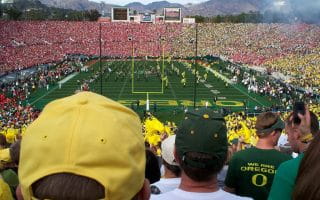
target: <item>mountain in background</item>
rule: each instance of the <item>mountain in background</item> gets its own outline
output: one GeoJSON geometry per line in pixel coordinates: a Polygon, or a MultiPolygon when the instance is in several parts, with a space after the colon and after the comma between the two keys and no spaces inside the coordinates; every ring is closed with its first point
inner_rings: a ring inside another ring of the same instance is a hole
{"type": "MultiPolygon", "coordinates": [[[[67,9],[80,10],[88,10],[95,9],[101,12],[106,13],[111,13],[111,8],[119,5],[117,5],[102,3],[97,3],[92,1],[86,0],[40,0],[42,3],[50,7],[55,7],[67,9]]],[[[152,12],[156,11],[157,14],[162,14],[163,8],[168,7],[179,7],[183,9],[183,11],[186,11],[185,7],[182,4],[172,3],[165,1],[158,1],[145,5],[141,3],[137,2],[130,3],[126,5],[125,6],[137,11],[138,12],[152,12]]]]}
{"type": "Polygon", "coordinates": [[[47,9],[47,6],[43,5],[39,0],[15,0],[13,1],[16,8],[22,10],[35,8],[40,9],[47,9]]]}
{"type": "Polygon", "coordinates": [[[171,7],[182,8],[182,12],[187,11],[187,9],[184,5],[176,3],[171,3],[167,1],[156,1],[158,2],[153,2],[145,5],[139,2],[136,2],[130,3],[126,5],[125,6],[137,11],[138,12],[150,12],[159,14],[163,14],[163,8],[171,7]]]}
{"type": "Polygon", "coordinates": [[[139,2],[133,2],[126,5],[126,6],[132,9],[137,11],[138,12],[146,12],[145,5],[139,2]]]}
{"type": "Polygon", "coordinates": [[[188,11],[187,15],[193,15],[212,16],[219,15],[234,14],[238,14],[243,12],[247,13],[251,11],[259,11],[259,9],[256,5],[251,2],[253,0],[223,0],[225,1],[217,0],[212,0],[205,2],[188,7],[188,11]]]}
{"type": "Polygon", "coordinates": [[[42,3],[50,7],[54,7],[68,9],[83,11],[86,10],[90,10],[95,9],[101,12],[103,11],[104,12],[110,13],[112,7],[115,6],[115,5],[103,3],[97,3],[92,1],[86,0],[40,0],[42,3]]]}
{"type": "Polygon", "coordinates": [[[290,4],[287,2],[290,0],[210,0],[199,4],[189,5],[188,7],[188,11],[187,15],[200,15],[209,17],[219,15],[234,15],[244,13],[254,12],[258,12],[263,13],[267,11],[288,12],[290,12],[290,4]]]}
{"type": "MultiPolygon", "coordinates": [[[[300,19],[309,19],[306,21],[319,21],[320,17],[320,0],[209,0],[202,3],[196,4],[190,4],[183,5],[175,3],[171,3],[166,1],[157,1],[146,5],[138,2],[129,3],[126,6],[138,12],[152,12],[156,11],[157,14],[162,14],[163,8],[168,7],[178,7],[182,8],[182,16],[195,16],[197,15],[207,17],[219,15],[234,15],[242,13],[257,12],[263,13],[268,12],[275,12],[280,13],[288,17],[296,16],[300,19]]],[[[95,9],[102,13],[111,13],[111,9],[114,5],[103,3],[98,3],[87,0],[39,0],[50,7],[54,7],[77,10],[88,10],[95,9]]]]}
{"type": "MultiPolygon", "coordinates": [[[[152,3],[147,4],[143,4],[139,2],[133,2],[126,5],[125,6],[137,11],[138,12],[152,12],[156,11],[157,14],[162,14],[163,8],[168,7],[177,7],[182,8],[182,13],[184,16],[189,15],[213,16],[218,15],[238,14],[243,13],[247,13],[251,11],[255,12],[267,10],[270,5],[277,0],[210,0],[205,2],[197,4],[190,4],[184,5],[176,3],[171,3],[167,1],[156,1],[152,3]]],[[[44,4],[54,7],[77,10],[86,10],[95,9],[101,12],[107,13],[111,13],[111,8],[116,5],[102,3],[98,3],[87,0],[39,0],[44,4]]]]}

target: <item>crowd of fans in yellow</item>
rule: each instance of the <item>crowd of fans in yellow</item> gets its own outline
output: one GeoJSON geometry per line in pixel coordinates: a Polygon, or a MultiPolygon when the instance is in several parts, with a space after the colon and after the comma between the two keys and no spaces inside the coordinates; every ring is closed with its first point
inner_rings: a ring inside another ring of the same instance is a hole
{"type": "MultiPolygon", "coordinates": [[[[243,144],[243,147],[248,146],[255,146],[258,139],[256,132],[255,125],[257,118],[256,116],[249,116],[242,112],[237,113],[233,113],[225,116],[226,123],[228,131],[228,141],[230,145],[234,144],[239,142],[243,144]]],[[[159,121],[156,117],[150,114],[143,122],[143,132],[146,143],[159,155],[161,154],[160,146],[162,141],[168,137],[174,134],[178,126],[173,122],[169,122],[163,123],[159,121]]],[[[314,112],[318,116],[320,116],[320,106],[317,104],[310,104],[309,107],[310,111],[314,112]]],[[[287,118],[290,113],[288,112],[278,113],[283,120],[287,118]]]]}

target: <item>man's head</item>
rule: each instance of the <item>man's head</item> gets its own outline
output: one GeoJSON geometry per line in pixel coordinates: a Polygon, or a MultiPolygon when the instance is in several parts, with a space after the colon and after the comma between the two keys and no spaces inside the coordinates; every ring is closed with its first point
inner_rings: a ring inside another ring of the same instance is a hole
{"type": "Polygon", "coordinates": [[[177,132],[175,144],[175,156],[182,169],[187,176],[194,181],[199,182],[204,182],[212,180],[215,176],[222,168],[226,160],[228,147],[227,142],[226,126],[223,117],[209,109],[202,109],[189,112],[186,113],[185,119],[181,124],[177,132]]]}
{"type": "Polygon", "coordinates": [[[22,193],[26,200],[33,196],[40,199],[104,199],[121,200],[134,198],[145,185],[144,177],[145,169],[145,151],[143,139],[141,132],[141,125],[139,117],[132,111],[118,103],[99,95],[89,92],[82,92],[72,96],[54,101],[47,105],[39,117],[29,126],[21,143],[21,151],[19,171],[19,178],[21,182],[22,193]]]}
{"type": "Polygon", "coordinates": [[[174,157],[174,150],[176,135],[172,135],[164,140],[161,144],[162,153],[162,157],[163,165],[165,166],[165,170],[169,170],[170,171],[177,177],[179,177],[181,173],[181,170],[179,166],[174,157]]]}
{"type": "MultiPolygon", "coordinates": [[[[293,113],[291,113],[287,118],[285,122],[285,129],[286,133],[288,136],[288,141],[290,145],[293,152],[299,153],[304,149],[305,145],[302,139],[305,135],[299,130],[298,124],[294,124],[293,117],[293,113]]],[[[310,130],[313,137],[317,134],[319,134],[319,125],[318,118],[313,112],[309,111],[310,115],[310,130]]]]}
{"type": "MultiPolygon", "coordinates": [[[[299,139],[298,141],[299,135],[299,130],[292,125],[292,123],[293,121],[288,117],[285,123],[285,131],[288,137],[287,138],[288,141],[293,152],[298,153],[299,151],[299,139]]],[[[290,116],[292,116],[291,114],[290,116]]]]}
{"type": "Polygon", "coordinates": [[[146,165],[145,174],[145,178],[149,180],[150,184],[152,184],[160,180],[161,176],[160,168],[159,166],[159,162],[156,155],[149,149],[146,149],[146,165]]]}
{"type": "Polygon", "coordinates": [[[260,139],[268,140],[270,144],[272,144],[274,147],[277,143],[281,133],[285,126],[284,127],[284,123],[277,114],[270,112],[266,112],[261,114],[257,117],[256,125],[255,126],[257,135],[259,138],[260,139]]]}

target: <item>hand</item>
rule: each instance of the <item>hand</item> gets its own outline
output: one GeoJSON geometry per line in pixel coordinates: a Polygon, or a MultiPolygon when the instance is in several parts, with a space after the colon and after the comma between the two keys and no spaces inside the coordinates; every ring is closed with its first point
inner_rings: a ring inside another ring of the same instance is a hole
{"type": "MultiPolygon", "coordinates": [[[[301,121],[299,125],[295,124],[293,124],[293,126],[298,128],[302,135],[308,134],[311,133],[311,126],[310,111],[309,111],[307,106],[305,106],[305,115],[303,115],[299,113],[298,112],[298,116],[301,121]]],[[[293,116],[292,117],[293,119],[293,116]]]]}
{"type": "Polygon", "coordinates": [[[238,139],[238,144],[240,144],[244,142],[244,140],[243,136],[240,136],[238,139]]]}

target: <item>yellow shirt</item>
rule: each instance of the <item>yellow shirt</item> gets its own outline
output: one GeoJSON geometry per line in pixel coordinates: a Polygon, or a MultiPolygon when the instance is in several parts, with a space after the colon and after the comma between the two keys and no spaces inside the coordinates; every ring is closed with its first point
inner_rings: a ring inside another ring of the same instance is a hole
{"type": "Polygon", "coordinates": [[[5,200],[13,200],[12,194],[9,186],[2,178],[1,176],[0,181],[0,199],[5,200]]]}

